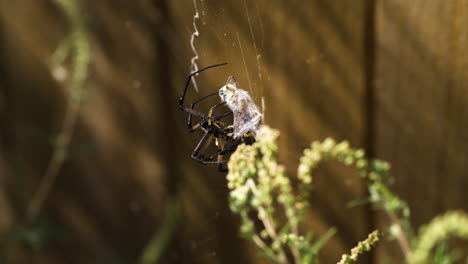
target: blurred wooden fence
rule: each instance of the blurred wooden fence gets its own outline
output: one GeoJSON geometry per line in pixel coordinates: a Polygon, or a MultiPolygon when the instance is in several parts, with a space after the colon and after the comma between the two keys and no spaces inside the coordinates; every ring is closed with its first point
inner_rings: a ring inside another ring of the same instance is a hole
{"type": "MultiPolygon", "coordinates": [[[[251,91],[259,105],[264,98],[266,123],[280,130],[280,156],[292,176],[302,151],[311,141],[331,136],[339,140],[348,139],[352,145],[365,148],[371,156],[388,160],[392,165],[395,182],[393,189],[410,203],[414,226],[424,224],[437,214],[456,208],[468,210],[468,53],[468,0],[446,0],[268,1],[206,1],[197,1],[200,18],[196,21],[200,34],[195,41],[201,67],[222,62],[230,62],[227,66],[205,72],[197,78],[200,93],[190,95],[189,100],[214,91],[224,84],[228,76],[235,75],[241,87],[251,91]]],[[[238,219],[227,209],[227,192],[224,175],[191,160],[190,155],[200,135],[186,132],[184,114],[177,110],[177,100],[190,69],[192,20],[195,12],[192,1],[78,1],[85,17],[91,50],[91,64],[80,113],[67,154],[41,211],[42,218],[67,230],[72,239],[48,242],[34,250],[18,242],[7,251],[10,263],[134,263],[163,220],[168,201],[174,198],[180,200],[183,216],[174,239],[164,256],[162,263],[264,263],[252,246],[238,237],[238,219]]],[[[49,65],[50,57],[69,32],[67,18],[54,1],[1,1],[0,128],[0,230],[8,230],[22,222],[27,207],[48,166],[65,114],[69,92],[66,86],[54,79],[49,65]]],[[[327,164],[318,176],[306,227],[315,230],[318,236],[334,225],[340,230],[320,255],[324,263],[333,263],[371,230],[385,224],[386,220],[366,207],[346,208],[346,202],[366,196],[365,187],[354,171],[336,164],[327,164]]],[[[383,259],[401,254],[388,241],[361,262],[383,263],[383,259]]]]}

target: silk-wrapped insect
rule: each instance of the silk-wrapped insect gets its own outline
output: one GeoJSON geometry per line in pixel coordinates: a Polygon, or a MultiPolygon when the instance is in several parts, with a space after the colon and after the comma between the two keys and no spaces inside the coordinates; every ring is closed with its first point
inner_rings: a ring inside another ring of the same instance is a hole
{"type": "Polygon", "coordinates": [[[229,77],[227,83],[217,91],[207,95],[191,103],[189,107],[184,105],[185,96],[193,76],[205,70],[228,64],[224,63],[210,66],[197,71],[190,74],[187,79],[181,96],[179,99],[179,109],[188,113],[188,119],[187,126],[189,131],[192,132],[198,129],[202,129],[204,133],[194,150],[191,156],[193,159],[203,164],[210,164],[217,165],[220,171],[227,171],[225,164],[229,161],[224,156],[235,151],[238,145],[243,143],[248,144],[255,142],[255,135],[260,125],[263,116],[248,92],[242,89],[238,88],[234,76],[229,77]],[[220,96],[221,102],[211,107],[207,114],[201,112],[194,109],[196,104],[216,94],[220,96]],[[204,151],[214,138],[217,152],[208,156],[204,151]],[[213,115],[215,109],[224,105],[230,110],[225,113],[218,115],[213,115]],[[233,124],[226,125],[223,121],[228,115],[233,115],[233,124]],[[193,119],[195,117],[200,120],[194,124],[193,119]]]}

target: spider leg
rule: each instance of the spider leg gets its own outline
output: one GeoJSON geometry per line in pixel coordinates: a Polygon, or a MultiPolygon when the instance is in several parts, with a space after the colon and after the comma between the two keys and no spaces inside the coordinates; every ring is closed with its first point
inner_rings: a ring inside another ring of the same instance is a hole
{"type": "Polygon", "coordinates": [[[180,109],[187,108],[183,106],[183,105],[186,94],[187,91],[190,83],[193,76],[196,75],[201,72],[210,68],[226,65],[228,63],[221,63],[223,64],[218,64],[206,67],[202,69],[197,71],[190,74],[187,79],[181,96],[179,99],[179,107],[180,109]]]}
{"type": "MultiPolygon", "coordinates": [[[[215,108],[225,104],[225,102],[218,104],[210,108],[208,116],[205,115],[201,113],[197,114],[197,112],[192,109],[186,109],[187,112],[189,112],[189,117],[187,125],[189,132],[192,132],[197,129],[201,126],[200,122],[195,125],[192,125],[192,115],[195,115],[208,120],[210,123],[210,118],[211,120],[215,120],[217,121],[231,114],[232,114],[232,112],[228,112],[221,115],[219,115],[212,117],[212,113],[215,108]]],[[[197,101],[193,103],[197,103],[197,101]]]]}
{"type": "Polygon", "coordinates": [[[211,130],[207,130],[206,132],[200,140],[196,147],[195,148],[191,156],[194,160],[200,161],[199,157],[198,156],[200,151],[206,144],[208,139],[212,134],[211,130]]]}
{"type": "Polygon", "coordinates": [[[211,124],[211,120],[218,120],[230,114],[231,112],[226,113],[218,116],[212,117],[213,111],[214,109],[218,107],[226,104],[226,102],[222,102],[210,108],[208,115],[209,119],[208,120],[210,126],[211,124]]]}
{"type": "Polygon", "coordinates": [[[208,117],[212,117],[213,110],[218,107],[226,104],[226,102],[222,102],[218,104],[217,104],[210,108],[209,112],[208,117]]]}
{"type": "Polygon", "coordinates": [[[190,116],[194,115],[199,117],[203,119],[195,125],[191,126],[193,125],[190,123],[188,124],[188,128],[187,126],[189,132],[192,132],[201,127],[201,122],[202,124],[203,120],[207,120],[208,118],[205,114],[192,110],[194,109],[187,108],[184,106],[181,107],[183,108],[179,108],[189,113],[190,116]]]}
{"type": "MultiPolygon", "coordinates": [[[[210,108],[208,115],[201,118],[207,119],[210,126],[212,124],[212,120],[216,120],[217,121],[224,117],[229,115],[233,113],[232,112],[228,112],[221,115],[216,116],[212,117],[213,110],[218,107],[223,105],[227,103],[223,102],[222,102],[210,108]]],[[[197,124],[193,126],[192,123],[192,113],[190,113],[187,125],[189,132],[192,132],[200,127],[200,123],[197,123],[197,124]]],[[[201,98],[193,103],[192,106],[193,107],[195,103],[205,98],[201,98]]]]}
{"type": "Polygon", "coordinates": [[[226,63],[221,63],[223,64],[218,64],[206,67],[190,74],[187,79],[181,96],[179,99],[179,109],[189,113],[188,121],[187,125],[190,132],[191,131],[197,129],[192,126],[192,115],[193,115],[206,119],[206,115],[203,114],[193,109],[196,103],[207,98],[216,94],[218,93],[216,92],[204,97],[192,103],[190,108],[185,106],[184,107],[184,102],[187,91],[190,83],[193,76],[207,69],[228,64],[226,63]]]}
{"type": "Polygon", "coordinates": [[[232,145],[226,148],[224,148],[224,143],[222,147],[223,148],[218,149],[218,152],[215,154],[207,158],[207,160],[211,160],[215,158],[217,156],[219,160],[220,155],[222,158],[222,155],[233,152],[237,149],[237,143],[236,145],[232,145]]]}
{"type": "Polygon", "coordinates": [[[199,156],[199,153],[201,149],[207,145],[209,138],[213,135],[213,131],[210,129],[205,133],[199,142],[191,156],[191,158],[201,163],[206,165],[209,164],[215,164],[226,163],[229,161],[221,161],[223,162],[215,161],[210,161],[199,156]]]}
{"type": "MultiPolygon", "coordinates": [[[[218,171],[223,172],[227,172],[228,170],[228,168],[227,167],[223,167],[223,162],[222,164],[223,158],[222,154],[218,154],[218,160],[217,158],[218,164],[218,171]]],[[[221,143],[221,145],[219,149],[218,148],[218,153],[222,152],[224,149],[224,143],[221,143]]]]}
{"type": "Polygon", "coordinates": [[[218,120],[227,116],[233,114],[233,112],[227,112],[227,113],[220,115],[212,117],[214,120],[218,120]]]}
{"type": "Polygon", "coordinates": [[[182,105],[183,106],[179,106],[179,110],[180,109],[186,112],[187,112],[191,115],[194,115],[199,117],[207,119],[206,118],[208,117],[204,114],[189,108],[182,105]]]}
{"type": "MultiPolygon", "coordinates": [[[[194,111],[194,108],[197,103],[210,97],[214,95],[218,94],[218,92],[214,92],[197,100],[192,103],[190,107],[191,111],[194,111]]],[[[194,129],[192,125],[192,115],[193,115],[190,111],[189,114],[188,119],[187,126],[190,132],[192,132],[194,129]]],[[[210,115],[209,113],[208,117],[211,117],[211,113],[210,115]]],[[[210,110],[210,113],[212,112],[211,108],[210,110]]],[[[216,107],[215,105],[212,109],[216,107]]],[[[206,118],[206,116],[202,117],[205,118],[206,118]]]]}
{"type": "Polygon", "coordinates": [[[218,171],[223,172],[228,172],[228,168],[223,166],[224,163],[219,163],[218,166],[218,171]]]}

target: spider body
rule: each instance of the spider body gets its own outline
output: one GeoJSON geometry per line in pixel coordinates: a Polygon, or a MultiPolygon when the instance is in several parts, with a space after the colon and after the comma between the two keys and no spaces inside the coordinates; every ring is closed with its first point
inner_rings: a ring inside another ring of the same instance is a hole
{"type": "Polygon", "coordinates": [[[204,132],[204,134],[195,148],[191,156],[195,160],[203,164],[212,164],[217,165],[220,171],[228,171],[223,164],[227,163],[228,159],[223,159],[223,155],[234,152],[240,143],[252,144],[255,140],[255,133],[258,128],[262,116],[249,94],[245,91],[236,87],[235,81],[234,77],[229,77],[227,84],[218,91],[207,95],[195,101],[188,107],[184,105],[185,96],[192,77],[197,74],[210,68],[225,65],[225,63],[207,67],[190,74],[187,79],[181,96],[179,100],[179,109],[188,113],[188,118],[187,127],[190,133],[201,128],[204,132]],[[217,94],[220,96],[222,102],[211,107],[207,115],[194,109],[197,103],[217,94]],[[217,151],[213,155],[205,156],[204,150],[210,143],[214,138],[217,151]],[[230,111],[220,115],[213,115],[213,110],[224,105],[228,106],[230,111]],[[234,125],[226,125],[221,120],[233,113],[234,125]],[[193,124],[193,117],[200,119],[196,124],[193,124]]]}

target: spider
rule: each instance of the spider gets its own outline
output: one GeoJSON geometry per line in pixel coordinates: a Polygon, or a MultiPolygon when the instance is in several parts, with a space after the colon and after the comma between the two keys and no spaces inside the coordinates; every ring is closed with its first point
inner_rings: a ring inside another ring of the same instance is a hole
{"type": "Polygon", "coordinates": [[[223,63],[206,67],[200,70],[191,73],[186,80],[182,94],[179,100],[179,109],[188,113],[188,119],[187,126],[189,133],[201,128],[205,132],[192,153],[191,158],[203,164],[210,164],[217,165],[219,171],[226,172],[227,168],[223,165],[228,162],[228,159],[223,159],[223,155],[234,152],[240,143],[251,144],[255,141],[255,134],[260,124],[262,115],[253,100],[247,92],[237,87],[234,76],[229,77],[227,83],[217,91],[207,95],[191,103],[190,107],[184,106],[184,101],[188,88],[193,76],[205,70],[216,67],[228,64],[223,63]],[[211,107],[207,114],[194,110],[195,104],[217,94],[221,97],[221,102],[211,107]],[[204,150],[210,143],[214,138],[217,151],[215,154],[205,156],[204,150]],[[229,112],[219,115],[213,115],[213,112],[216,108],[225,105],[231,110],[229,112]],[[225,117],[233,114],[233,125],[226,125],[220,120],[225,117]],[[193,125],[193,116],[200,118],[199,122],[193,125]]]}

